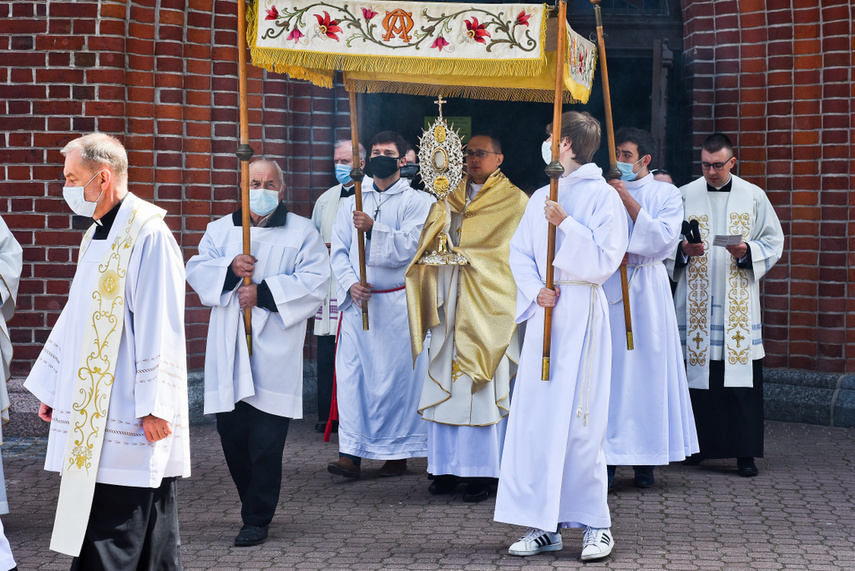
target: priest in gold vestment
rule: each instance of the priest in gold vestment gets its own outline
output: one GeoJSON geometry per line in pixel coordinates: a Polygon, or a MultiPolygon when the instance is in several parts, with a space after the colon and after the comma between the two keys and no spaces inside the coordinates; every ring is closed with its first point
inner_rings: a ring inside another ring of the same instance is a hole
{"type": "Polygon", "coordinates": [[[451,218],[448,232],[452,248],[468,260],[469,264],[434,266],[414,263],[425,253],[436,249],[437,238],[446,225],[446,209],[442,202],[434,203],[424,227],[416,255],[406,274],[407,294],[411,339],[414,359],[421,352],[426,334],[430,330],[429,365],[418,411],[428,422],[428,470],[435,478],[428,491],[433,494],[449,493],[463,480],[468,484],[462,499],[473,503],[489,497],[489,487],[498,476],[509,405],[510,383],[515,374],[519,352],[519,344],[514,319],[516,288],[508,263],[510,239],[525,210],[528,197],[499,171],[503,158],[499,140],[489,135],[475,135],[469,141],[466,151],[467,175],[454,192],[448,196],[451,218]]]}

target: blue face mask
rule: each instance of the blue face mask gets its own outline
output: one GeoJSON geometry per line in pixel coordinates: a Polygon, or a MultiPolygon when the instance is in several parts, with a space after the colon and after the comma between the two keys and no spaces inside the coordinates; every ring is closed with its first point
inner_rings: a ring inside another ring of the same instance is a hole
{"type": "Polygon", "coordinates": [[[349,184],[352,180],[350,173],[352,168],[350,165],[340,164],[335,164],[335,176],[339,183],[343,185],[349,184]]]}
{"type": "Polygon", "coordinates": [[[266,216],[275,210],[279,203],[278,192],[276,191],[264,189],[250,189],[250,210],[260,216],[266,216]]]}
{"type": "Polygon", "coordinates": [[[634,163],[627,163],[617,162],[616,165],[617,169],[621,172],[621,180],[626,181],[634,181],[637,177],[637,173],[633,172],[634,166],[643,160],[643,156],[642,159],[640,159],[634,163]]]}

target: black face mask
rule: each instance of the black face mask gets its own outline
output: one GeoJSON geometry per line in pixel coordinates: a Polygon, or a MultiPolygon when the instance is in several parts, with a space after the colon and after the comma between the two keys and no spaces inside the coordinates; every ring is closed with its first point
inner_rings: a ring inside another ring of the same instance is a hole
{"type": "Polygon", "coordinates": [[[409,163],[402,167],[401,168],[401,177],[409,179],[413,179],[419,171],[418,165],[411,163],[409,163]]]}
{"type": "Polygon", "coordinates": [[[395,158],[381,155],[370,158],[370,162],[371,170],[376,178],[384,179],[388,178],[399,170],[398,162],[400,157],[395,158]]]}

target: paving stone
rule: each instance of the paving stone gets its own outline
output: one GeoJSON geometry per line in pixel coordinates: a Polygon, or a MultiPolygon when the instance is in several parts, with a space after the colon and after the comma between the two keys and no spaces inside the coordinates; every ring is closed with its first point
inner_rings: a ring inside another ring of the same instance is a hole
{"type": "MultiPolygon", "coordinates": [[[[766,423],[766,458],[757,460],[760,476],[749,479],[737,477],[734,460],[713,460],[692,468],[677,464],[656,469],[656,486],[643,490],[632,487],[632,469],[620,467],[617,491],[609,495],[616,546],[612,556],[598,563],[580,563],[582,532],[576,529],[563,530],[564,550],[525,558],[509,556],[506,548],[526,530],[492,521],[494,497],[477,505],[462,502],[461,493],[436,497],[428,495],[424,459],[411,461],[408,472],[400,478],[377,478],[382,462],[365,460],[363,480],[349,482],[326,473],[326,464],[338,454],[335,442],[324,444],[309,420],[293,422],[285,450],[283,489],[267,543],[249,548],[235,548],[232,542],[240,526],[240,509],[235,489],[226,469],[214,425],[197,425],[192,428],[193,477],[179,482],[179,503],[183,561],[187,570],[377,570],[454,571],[587,569],[692,571],[699,570],[826,570],[855,569],[855,456],[855,429],[777,422],[766,423]]],[[[48,550],[59,477],[42,469],[46,439],[31,437],[11,437],[2,447],[11,512],[2,519],[21,571],[68,569],[71,558],[48,550]]]]}

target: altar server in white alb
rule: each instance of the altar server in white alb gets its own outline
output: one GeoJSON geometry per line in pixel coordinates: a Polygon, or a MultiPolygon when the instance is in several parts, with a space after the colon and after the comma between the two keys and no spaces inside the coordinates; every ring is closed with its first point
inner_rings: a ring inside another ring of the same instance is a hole
{"type": "MultiPolygon", "coordinates": [[[[313,331],[317,341],[316,363],[317,367],[317,389],[318,423],[314,428],[319,432],[324,432],[329,419],[332,397],[336,340],[339,313],[337,295],[337,281],[331,276],[328,292],[315,317],[313,331]]],[[[329,250],[331,246],[333,224],[339,208],[346,198],[354,195],[355,184],[350,175],[353,165],[352,143],[348,140],[339,140],[334,147],[334,165],[335,175],[339,183],[326,191],[318,198],[313,209],[312,220],[329,250]]],[[[364,169],[366,152],[362,144],[359,144],[360,169],[364,169]]]]}
{"type": "Polygon", "coordinates": [[[615,143],[621,179],[609,181],[620,197],[627,213],[630,235],[626,259],[627,265],[634,348],[628,351],[620,272],[616,272],[603,286],[609,302],[612,343],[612,369],[608,427],[604,449],[609,472],[609,486],[613,484],[616,466],[632,465],[634,469],[634,486],[648,487],[654,484],[654,466],[682,460],[699,450],[670,285],[663,260],[674,251],[680,238],[683,216],[680,192],[675,186],[655,180],[647,168],[652,159],[653,139],[649,132],[635,128],[623,128],[616,132],[615,143]]]}
{"type": "Polygon", "coordinates": [[[412,189],[400,175],[400,169],[405,164],[406,142],[398,133],[386,131],[375,135],[370,144],[370,167],[374,180],[363,187],[363,211],[355,210],[355,198],[348,198],[341,206],[334,223],[331,254],[332,268],[338,283],[341,325],[336,357],[337,400],[339,413],[339,459],[328,464],[328,472],[348,478],[360,478],[362,458],[386,460],[379,472],[379,476],[397,476],[406,472],[407,458],[426,456],[426,427],[417,410],[427,363],[423,353],[413,365],[410,349],[405,282],[405,272],[416,251],[421,231],[432,201],[425,193],[412,189]],[[366,233],[367,287],[360,286],[357,229],[366,233]],[[368,300],[369,330],[363,330],[362,304],[368,300]]]}
{"type": "MultiPolygon", "coordinates": [[[[565,172],[559,180],[558,202],[548,200],[548,187],[541,188],[531,197],[519,226],[510,243],[510,266],[518,288],[516,323],[526,322],[526,332],[511,404],[495,509],[495,521],[529,527],[528,531],[508,549],[512,555],[524,556],[563,549],[561,528],[584,527],[582,560],[605,558],[612,550],[611,520],[607,500],[606,466],[603,447],[607,423],[611,365],[611,341],[608,304],[601,285],[618,269],[627,247],[628,231],[625,207],[615,191],[603,180],[601,168],[590,162],[601,140],[601,125],[589,114],[570,111],[562,115],[559,161],[565,172]],[[550,381],[542,381],[544,307],[552,307],[550,381]],[[556,225],[554,290],[545,287],[548,224],[556,225]]],[[[551,158],[551,136],[543,145],[544,160],[551,158]]]]}
{"type": "Polygon", "coordinates": [[[774,209],[762,189],[731,173],[737,161],[731,141],[726,135],[716,133],[705,139],[701,151],[702,177],[682,187],[685,220],[697,221],[700,243],[683,239],[668,258],[669,270],[677,284],[674,300],[687,366],[688,380],[701,451],[686,462],[693,463],[710,458],[737,458],[737,474],[745,478],[758,475],[755,458],[764,454],[764,427],[762,359],[764,355],[759,288],[759,280],[768,273],[782,255],[784,239],[782,228],[774,209]],[[726,245],[715,245],[716,236],[729,241],[726,245]]]}
{"type": "Polygon", "coordinates": [[[210,223],[199,245],[199,252],[187,264],[187,280],[205,305],[212,307],[206,350],[205,375],[205,414],[215,414],[225,459],[241,500],[242,527],[235,539],[235,546],[255,545],[265,541],[280,495],[283,452],[290,420],[302,418],[303,347],[307,321],[321,305],[328,287],[329,265],[326,247],[311,221],[288,211],[281,199],[285,188],[282,172],[275,162],[262,159],[250,164],[251,255],[243,254],[241,210],[210,223]],[[248,346],[243,314],[245,308],[251,308],[251,355],[248,346]],[[243,285],[243,277],[251,277],[251,285],[243,285]]]}
{"type": "MultiPolygon", "coordinates": [[[[0,384],[0,414],[3,426],[9,422],[9,414],[10,402],[6,385],[11,376],[10,365],[12,357],[12,346],[6,322],[13,317],[22,267],[22,248],[9,230],[2,218],[0,218],[0,310],[2,314],[0,321],[0,367],[2,367],[2,384],[0,384]]],[[[0,570],[5,571],[16,567],[9,543],[4,534],[2,523],[0,521],[0,570]]],[[[1,459],[0,462],[0,514],[9,513],[4,474],[1,459]]],[[[0,444],[2,444],[2,428],[0,428],[0,444]]]]}
{"type": "Polygon", "coordinates": [[[24,385],[41,401],[39,416],[51,423],[46,456],[46,469],[62,473],[51,549],[76,556],[71,569],[181,569],[177,511],[176,478],[190,476],[189,437],[184,319],[185,277],[181,251],[162,218],[166,212],[127,192],[128,166],[126,151],[117,139],[97,132],[71,141],[61,150],[65,158],[63,196],[75,214],[96,220],[84,236],[68,300],[24,385]]]}

